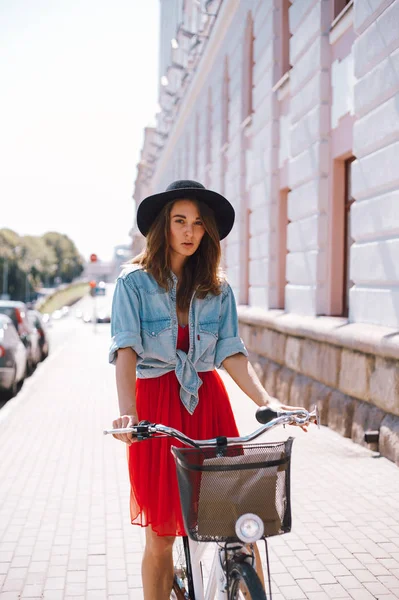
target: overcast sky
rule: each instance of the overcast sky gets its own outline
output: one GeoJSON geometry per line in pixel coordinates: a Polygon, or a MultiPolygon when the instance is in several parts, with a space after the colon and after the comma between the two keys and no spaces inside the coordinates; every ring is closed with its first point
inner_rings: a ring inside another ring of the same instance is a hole
{"type": "Polygon", "coordinates": [[[39,235],[50,230],[68,235],[86,259],[93,251],[103,260],[111,259],[114,244],[129,242],[128,232],[133,223],[134,213],[133,193],[136,168],[143,139],[143,128],[153,122],[157,103],[159,24],[159,0],[0,0],[0,228],[7,227],[22,235],[27,234],[39,235]]]}

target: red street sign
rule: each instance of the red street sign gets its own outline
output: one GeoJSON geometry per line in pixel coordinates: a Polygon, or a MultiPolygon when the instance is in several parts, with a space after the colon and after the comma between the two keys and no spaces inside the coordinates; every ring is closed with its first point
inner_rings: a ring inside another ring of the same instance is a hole
{"type": "Polygon", "coordinates": [[[96,262],[97,260],[97,255],[94,253],[93,252],[90,256],[90,262],[96,262]]]}

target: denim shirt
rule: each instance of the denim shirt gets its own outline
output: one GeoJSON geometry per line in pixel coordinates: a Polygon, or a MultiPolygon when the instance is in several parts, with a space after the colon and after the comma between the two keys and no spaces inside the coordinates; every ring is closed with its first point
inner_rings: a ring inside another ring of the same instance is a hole
{"type": "Polygon", "coordinates": [[[138,265],[132,265],[125,268],[117,279],[112,305],[111,326],[112,341],[109,351],[109,362],[115,365],[118,348],[132,347],[137,356],[137,378],[154,378],[174,370],[180,385],[180,397],[183,404],[192,415],[198,403],[198,391],[202,383],[198,373],[219,368],[226,358],[237,353],[249,354],[238,334],[238,320],[235,299],[230,285],[226,282],[222,283],[222,293],[217,296],[210,293],[203,299],[192,297],[189,310],[189,348],[188,353],[176,348],[178,331],[178,322],[176,310],[176,297],[177,277],[172,273],[173,284],[166,290],[159,286],[153,277],[138,265]]]}

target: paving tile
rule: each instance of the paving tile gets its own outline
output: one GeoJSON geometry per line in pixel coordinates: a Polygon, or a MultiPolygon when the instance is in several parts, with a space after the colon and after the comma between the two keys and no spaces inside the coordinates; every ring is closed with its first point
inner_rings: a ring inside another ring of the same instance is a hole
{"type": "Polygon", "coordinates": [[[295,581],[293,577],[292,577],[290,573],[276,574],[272,574],[272,579],[274,582],[278,587],[285,586],[293,586],[295,585],[295,581]]]}
{"type": "Polygon", "coordinates": [[[381,582],[377,581],[375,582],[366,582],[363,584],[364,586],[368,591],[376,596],[385,594],[389,593],[389,589],[384,586],[381,582]]]}
{"type": "Polygon", "coordinates": [[[362,570],[353,570],[351,574],[361,582],[368,582],[375,581],[377,580],[375,576],[369,571],[365,569],[360,569],[362,570]]]}
{"type": "Polygon", "coordinates": [[[107,580],[111,582],[125,581],[127,580],[127,576],[126,569],[109,569],[107,572],[107,580]]]}
{"type": "Polygon", "coordinates": [[[376,597],[365,588],[361,588],[363,589],[357,589],[349,590],[349,593],[353,600],[375,600],[376,597]]]}
{"type": "Polygon", "coordinates": [[[46,591],[51,590],[60,590],[64,589],[65,585],[65,577],[48,577],[46,580],[45,585],[45,589],[46,591]]]}
{"type": "Polygon", "coordinates": [[[329,571],[325,570],[323,571],[317,571],[312,573],[314,579],[320,584],[332,584],[336,582],[336,579],[329,571]]]}
{"type": "Polygon", "coordinates": [[[75,596],[83,596],[85,595],[86,587],[85,582],[73,582],[69,583],[66,583],[65,590],[65,595],[70,597],[75,596]]]}
{"type": "Polygon", "coordinates": [[[313,579],[302,579],[297,581],[297,583],[302,590],[307,593],[310,592],[321,592],[323,591],[321,586],[313,579]]]}
{"type": "Polygon", "coordinates": [[[336,578],[338,579],[340,577],[347,576],[351,576],[351,572],[341,563],[337,563],[339,564],[334,564],[326,565],[327,570],[336,578]]]}
{"type": "Polygon", "coordinates": [[[43,595],[43,600],[64,600],[64,590],[44,590],[43,595]]]}
{"type": "Polygon", "coordinates": [[[86,582],[86,580],[87,576],[86,571],[68,571],[66,575],[66,578],[67,584],[72,583],[82,583],[86,582]]]}
{"type": "Polygon", "coordinates": [[[339,583],[334,583],[336,584],[330,584],[322,585],[322,590],[326,593],[328,597],[334,599],[334,598],[338,598],[342,599],[344,598],[348,598],[348,591],[343,588],[339,583]]]}
{"type": "Polygon", "coordinates": [[[346,590],[355,589],[362,589],[363,587],[362,583],[355,576],[351,575],[347,575],[345,576],[338,576],[337,579],[338,583],[346,590]]]}
{"type": "Polygon", "coordinates": [[[105,589],[101,590],[88,590],[86,593],[86,600],[108,600],[107,593],[105,589]]]}
{"type": "Polygon", "coordinates": [[[30,584],[25,584],[22,591],[21,598],[25,599],[26,598],[42,598],[43,594],[43,587],[42,585],[30,584]]]}
{"type": "MultiPolygon", "coordinates": [[[[302,567],[290,567],[289,569],[289,573],[294,579],[295,580],[304,579],[308,579],[312,578],[310,573],[305,567],[301,566],[302,567]]],[[[273,568],[273,573],[275,573],[275,571],[273,568]]]]}
{"type": "Polygon", "coordinates": [[[283,586],[279,588],[281,594],[285,600],[299,600],[306,599],[306,596],[299,586],[295,585],[291,586],[283,586]]]}
{"type": "Polygon", "coordinates": [[[2,586],[2,591],[6,592],[17,591],[23,589],[25,583],[24,579],[11,579],[7,578],[2,586]]]}

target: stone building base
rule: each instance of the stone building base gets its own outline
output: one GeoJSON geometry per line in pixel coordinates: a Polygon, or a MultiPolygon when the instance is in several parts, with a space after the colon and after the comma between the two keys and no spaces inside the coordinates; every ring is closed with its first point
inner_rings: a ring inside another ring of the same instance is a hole
{"type": "Polygon", "coordinates": [[[347,320],[333,317],[305,317],[283,313],[277,310],[266,311],[256,308],[239,306],[240,334],[249,352],[251,361],[262,383],[270,394],[286,404],[311,408],[317,403],[320,413],[321,424],[330,427],[345,437],[379,452],[399,466],[399,333],[381,327],[358,324],[348,324],[347,320]],[[364,437],[365,431],[379,430],[379,445],[366,444],[364,437]]]}

